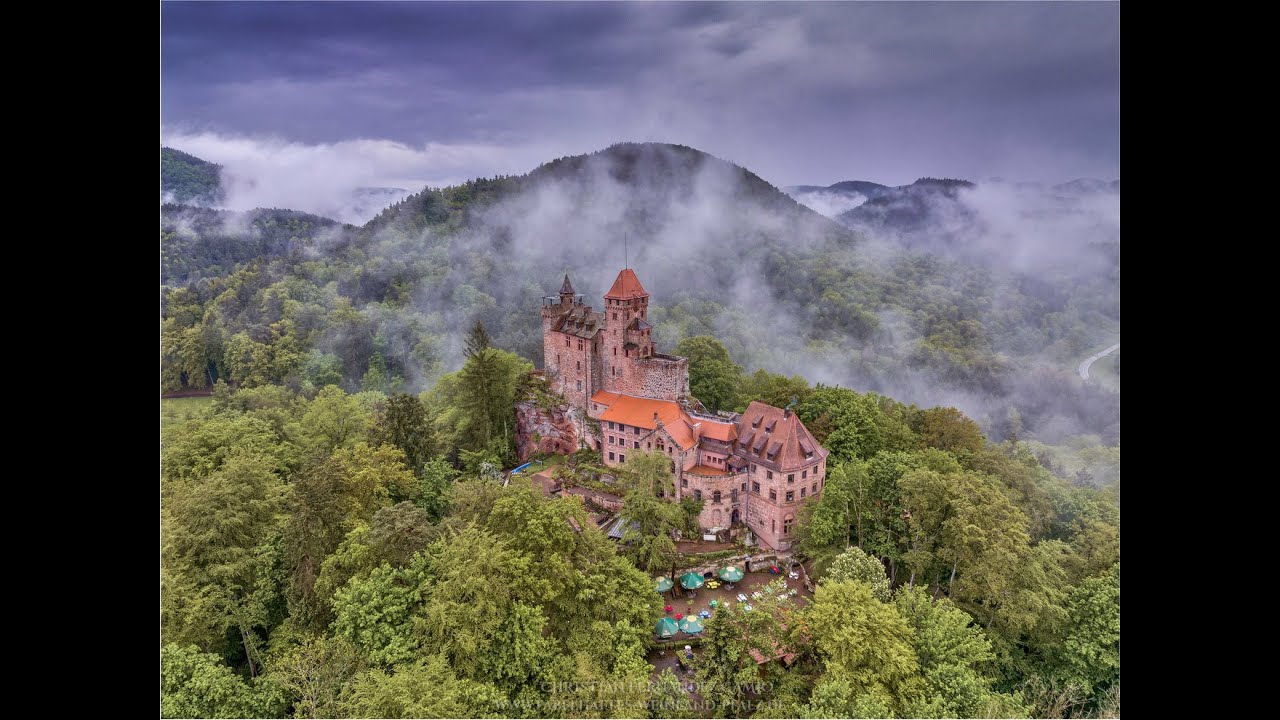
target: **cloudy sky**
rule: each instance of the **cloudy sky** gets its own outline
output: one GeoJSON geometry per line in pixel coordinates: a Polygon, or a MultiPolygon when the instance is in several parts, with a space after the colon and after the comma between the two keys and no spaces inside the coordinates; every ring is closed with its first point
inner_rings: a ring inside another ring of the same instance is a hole
{"type": "Polygon", "coordinates": [[[662,141],[690,145],[745,166],[778,186],[860,179],[900,185],[924,176],[1057,182],[1078,177],[1119,178],[1119,5],[1110,3],[301,3],[163,2],[161,9],[161,142],[226,165],[265,183],[306,175],[323,186],[391,185],[416,189],[480,176],[523,173],[554,157],[593,151],[618,141],[662,141]]]}

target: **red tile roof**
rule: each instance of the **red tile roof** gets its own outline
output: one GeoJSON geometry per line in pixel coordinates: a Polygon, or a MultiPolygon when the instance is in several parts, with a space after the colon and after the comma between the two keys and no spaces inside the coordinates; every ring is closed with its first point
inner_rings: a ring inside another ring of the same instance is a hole
{"type": "Polygon", "coordinates": [[[629,267],[619,273],[610,290],[604,297],[610,299],[621,299],[646,298],[650,296],[643,288],[635,274],[629,267]]]}
{"type": "Polygon", "coordinates": [[[828,451],[819,445],[796,415],[758,401],[753,401],[739,419],[738,436],[740,441],[735,447],[735,454],[767,465],[772,464],[782,471],[808,465],[827,456],[828,451]],[[753,432],[752,423],[759,424],[753,432]],[[807,457],[812,452],[813,458],[807,457]]]}
{"type": "Polygon", "coordinates": [[[702,436],[727,442],[733,442],[737,436],[737,426],[731,423],[722,423],[704,420],[699,420],[702,424],[702,436]]]}
{"type": "MultiPolygon", "coordinates": [[[[599,416],[599,421],[621,423],[625,425],[647,429],[656,429],[655,414],[674,441],[684,449],[690,449],[694,444],[693,435],[688,425],[688,416],[678,404],[672,401],[658,400],[622,395],[617,395],[616,399],[609,403],[609,408],[599,416]]],[[[608,396],[616,394],[600,391],[593,396],[592,402],[608,403],[608,396]]]]}
{"type": "Polygon", "coordinates": [[[620,393],[605,391],[598,391],[592,396],[591,401],[594,403],[598,403],[607,406],[612,405],[621,395],[620,393]]]}

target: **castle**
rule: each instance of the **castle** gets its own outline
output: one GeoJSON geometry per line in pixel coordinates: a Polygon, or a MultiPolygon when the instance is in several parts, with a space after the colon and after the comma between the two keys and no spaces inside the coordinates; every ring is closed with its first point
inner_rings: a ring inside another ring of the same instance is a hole
{"type": "Polygon", "coordinates": [[[630,267],[622,270],[605,296],[603,311],[594,311],[574,290],[567,274],[557,296],[544,297],[541,308],[545,376],[574,409],[599,422],[599,432],[584,433],[580,442],[601,452],[605,465],[615,467],[625,463],[628,451],[659,451],[671,457],[676,499],[689,495],[705,501],[699,524],[708,531],[745,523],[762,543],[780,551],[790,549],[798,507],[821,493],[825,479],[825,461],[828,454],[793,412],[754,400],[743,413],[707,414],[689,398],[688,359],[658,353],[647,321],[649,296],[630,267]]]}

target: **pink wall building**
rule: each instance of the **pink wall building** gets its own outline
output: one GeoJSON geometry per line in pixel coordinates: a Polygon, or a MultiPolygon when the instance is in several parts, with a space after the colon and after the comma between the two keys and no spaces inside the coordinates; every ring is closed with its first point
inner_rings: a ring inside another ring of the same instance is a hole
{"type": "Polygon", "coordinates": [[[671,456],[677,498],[692,494],[705,502],[700,521],[703,529],[724,528],[745,523],[762,543],[776,550],[790,550],[799,505],[819,495],[825,480],[826,452],[792,411],[753,401],[744,413],[710,415],[697,411],[689,399],[688,359],[658,353],[647,320],[649,296],[630,268],[622,270],[604,298],[604,311],[593,311],[565,278],[558,296],[543,299],[544,369],[553,387],[573,406],[600,423],[599,437],[582,434],[583,442],[599,449],[606,465],[614,467],[625,463],[628,452],[657,451],[671,456]]]}

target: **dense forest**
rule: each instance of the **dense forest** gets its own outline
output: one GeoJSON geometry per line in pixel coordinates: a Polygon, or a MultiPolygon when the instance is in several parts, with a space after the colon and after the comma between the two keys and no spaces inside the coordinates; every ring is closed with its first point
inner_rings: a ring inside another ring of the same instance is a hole
{"type": "Polygon", "coordinates": [[[1016,272],[931,251],[888,246],[873,234],[851,230],[815,213],[740,167],[681,146],[624,144],[587,156],[561,158],[524,176],[484,179],[411,195],[358,229],[287,211],[218,214],[177,206],[162,207],[164,386],[169,390],[207,387],[220,379],[242,388],[279,382],[300,390],[335,380],[344,390],[423,390],[461,359],[455,331],[481,319],[492,331],[497,345],[540,362],[539,300],[567,270],[579,291],[595,302],[625,261],[624,248],[654,298],[655,335],[666,348],[694,335],[713,335],[749,370],[761,369],[872,390],[924,404],[947,403],[967,409],[998,440],[1017,432],[1055,445],[1083,432],[1114,446],[1119,436],[1119,396],[1074,378],[1072,363],[1119,330],[1118,243],[1100,243],[1079,262],[1016,272]]]}
{"type": "Polygon", "coordinates": [[[1074,363],[1118,327],[1118,244],[1086,238],[1073,247],[1095,248],[1077,271],[1054,261],[1029,267],[971,260],[967,247],[1008,238],[973,230],[991,215],[975,214],[937,245],[915,227],[845,227],[802,206],[750,172],[688,147],[628,144],[547,164],[524,176],[485,179],[411,195],[360,228],[290,210],[223,211],[177,204],[162,205],[162,387],[168,391],[212,390],[205,408],[161,423],[161,714],[166,717],[1107,717],[1119,714],[1119,394],[1078,381],[1074,363]],[[541,357],[538,303],[566,269],[589,302],[596,302],[624,262],[622,240],[653,301],[651,317],[663,349],[690,357],[691,390],[709,409],[738,410],[754,399],[793,408],[830,454],[822,496],[802,506],[796,545],[818,584],[805,601],[779,594],[713,614],[698,643],[699,708],[670,669],[654,673],[654,624],[664,613],[651,575],[691,559],[671,539],[698,515],[698,502],[661,502],[670,482],[665,457],[636,452],[614,478],[602,477],[599,454],[580,451],[557,470],[567,483],[611,483],[629,527],[619,544],[595,526],[578,497],[552,497],[502,470],[515,464],[513,407],[518,400],[559,401],[532,370],[541,357]],[[752,653],[773,656],[782,647],[792,660],[757,665],[752,653]]]}
{"type": "MultiPolygon", "coordinates": [[[[162,715],[177,717],[741,717],[985,717],[1118,715],[1119,704],[1119,510],[1116,495],[1057,479],[1022,442],[988,443],[977,424],[952,408],[919,409],[881,396],[760,373],[740,377],[735,393],[796,401],[796,411],[832,453],[822,498],[803,507],[798,543],[819,582],[811,603],[778,599],[717,613],[706,623],[697,678],[707,708],[693,708],[671,670],[653,674],[652,629],[662,610],[648,573],[678,561],[669,535],[700,510],[660,502],[655,492],[670,481],[664,457],[635,453],[615,480],[633,527],[620,548],[590,521],[577,497],[548,498],[517,475],[504,487],[496,470],[509,462],[511,404],[526,393],[541,393],[527,361],[492,346],[479,326],[465,338],[465,362],[420,395],[263,385],[235,390],[219,382],[209,409],[164,430],[162,441],[162,715]],[[791,664],[768,663],[760,676],[750,652],[793,651],[791,664]]],[[[700,337],[687,344],[709,358],[724,351],[712,339],[700,337]]],[[[599,467],[599,457],[574,456],[580,468],[599,467]]]]}
{"type": "Polygon", "coordinates": [[[162,201],[203,206],[217,206],[225,200],[225,191],[222,185],[221,166],[171,148],[161,147],[161,191],[162,201]]]}

